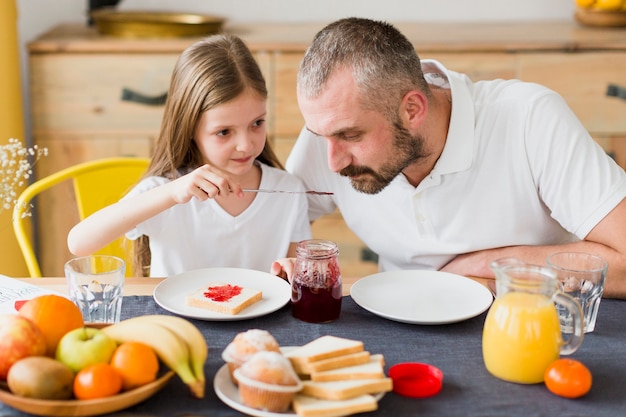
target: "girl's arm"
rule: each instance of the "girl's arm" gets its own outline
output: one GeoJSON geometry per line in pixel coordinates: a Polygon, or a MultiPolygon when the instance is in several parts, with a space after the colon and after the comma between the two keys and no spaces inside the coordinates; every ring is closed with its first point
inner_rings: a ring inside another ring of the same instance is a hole
{"type": "Polygon", "coordinates": [[[231,184],[226,177],[210,166],[205,165],[188,174],[172,181],[133,197],[125,199],[104,208],[94,213],[73,227],[68,234],[68,248],[75,256],[82,256],[90,254],[100,249],[120,237],[140,223],[177,204],[185,204],[194,197],[201,201],[213,198],[218,194],[227,195],[232,192],[242,196],[241,187],[237,184],[231,184]]]}

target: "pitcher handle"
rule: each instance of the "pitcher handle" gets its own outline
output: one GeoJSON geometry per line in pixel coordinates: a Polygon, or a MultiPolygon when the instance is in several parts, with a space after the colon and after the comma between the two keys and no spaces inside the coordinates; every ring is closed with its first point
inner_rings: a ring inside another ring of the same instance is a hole
{"type": "Polygon", "coordinates": [[[584,316],[579,302],[570,296],[557,290],[554,297],[554,301],[559,304],[568,309],[572,317],[573,323],[573,331],[570,338],[563,343],[560,353],[563,355],[569,355],[575,352],[582,344],[584,337],[584,316]]]}

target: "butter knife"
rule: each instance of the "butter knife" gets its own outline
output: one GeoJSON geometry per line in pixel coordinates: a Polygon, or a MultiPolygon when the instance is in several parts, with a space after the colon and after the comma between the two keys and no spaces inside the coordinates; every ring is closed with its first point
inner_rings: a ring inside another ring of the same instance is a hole
{"type": "Polygon", "coordinates": [[[303,194],[326,195],[334,195],[334,193],[332,192],[316,191],[308,190],[310,191],[296,191],[280,190],[258,189],[242,189],[243,192],[270,193],[276,193],[299,194],[303,194]]]}

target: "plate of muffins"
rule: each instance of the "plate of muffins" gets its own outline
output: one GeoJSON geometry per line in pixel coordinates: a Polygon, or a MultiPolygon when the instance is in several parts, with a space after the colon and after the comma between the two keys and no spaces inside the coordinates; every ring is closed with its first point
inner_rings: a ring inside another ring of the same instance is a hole
{"type": "Polygon", "coordinates": [[[261,417],[304,417],[324,415],[346,415],[376,410],[378,401],[383,397],[384,393],[392,390],[392,381],[384,374],[382,355],[371,355],[363,349],[363,342],[332,336],[323,336],[302,346],[280,346],[269,332],[259,329],[250,329],[237,335],[221,354],[225,363],[217,372],[214,379],[214,389],[218,397],[230,407],[247,415],[261,417]]]}

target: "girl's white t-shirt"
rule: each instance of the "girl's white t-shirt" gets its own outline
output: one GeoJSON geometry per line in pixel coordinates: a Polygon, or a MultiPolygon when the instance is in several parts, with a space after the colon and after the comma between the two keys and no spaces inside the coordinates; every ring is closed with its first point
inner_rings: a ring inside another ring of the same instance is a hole
{"type": "MultiPolygon", "coordinates": [[[[285,257],[290,243],[312,238],[307,212],[306,194],[276,194],[258,193],[250,206],[238,216],[230,216],[213,198],[202,202],[194,198],[189,203],[177,205],[145,221],[126,233],[126,237],[133,240],[145,234],[150,240],[151,260],[150,277],[167,277],[191,270],[212,267],[233,267],[253,269],[268,272],[274,260],[285,257]]],[[[285,171],[260,164],[262,171],[260,188],[305,191],[301,181],[285,171]]],[[[135,196],[169,181],[166,177],[147,177],[131,190],[125,198],[135,196]]]]}

